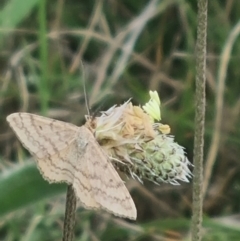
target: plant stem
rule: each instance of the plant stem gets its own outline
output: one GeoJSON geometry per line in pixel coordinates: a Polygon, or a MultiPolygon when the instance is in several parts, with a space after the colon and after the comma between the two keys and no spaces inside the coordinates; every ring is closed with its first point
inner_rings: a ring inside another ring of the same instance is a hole
{"type": "Polygon", "coordinates": [[[46,13],[47,4],[46,0],[40,0],[39,3],[38,19],[39,21],[39,31],[40,57],[41,77],[39,81],[39,87],[38,85],[40,97],[41,110],[42,114],[46,114],[46,112],[48,108],[48,104],[50,93],[49,95],[48,80],[48,49],[47,28],[47,11],[46,13]]]}
{"type": "Polygon", "coordinates": [[[74,232],[75,219],[76,205],[76,198],[72,185],[68,185],[67,193],[66,198],[66,206],[64,222],[63,239],[63,241],[71,241],[73,240],[74,232]]]}
{"type": "Polygon", "coordinates": [[[203,170],[203,157],[204,135],[205,111],[205,106],[206,102],[205,97],[205,83],[206,77],[205,73],[206,65],[206,47],[207,25],[207,12],[208,0],[198,0],[198,21],[197,32],[196,55],[196,100],[195,123],[194,150],[194,160],[193,183],[193,205],[192,228],[192,241],[200,241],[202,238],[201,232],[202,224],[202,192],[203,170]]]}

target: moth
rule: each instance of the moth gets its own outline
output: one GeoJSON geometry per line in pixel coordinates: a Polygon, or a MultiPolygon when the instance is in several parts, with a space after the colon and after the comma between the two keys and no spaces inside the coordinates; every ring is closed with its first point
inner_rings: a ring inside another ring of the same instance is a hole
{"type": "Polygon", "coordinates": [[[108,157],[96,140],[92,132],[85,126],[78,127],[78,126],[68,123],[28,113],[13,113],[6,118],[8,122],[22,144],[29,151],[36,161],[39,169],[44,179],[51,183],[64,182],[73,186],[76,196],[86,209],[104,209],[112,213],[117,216],[123,217],[135,220],[137,215],[136,208],[131,196],[123,182],[111,163],[108,157]]]}

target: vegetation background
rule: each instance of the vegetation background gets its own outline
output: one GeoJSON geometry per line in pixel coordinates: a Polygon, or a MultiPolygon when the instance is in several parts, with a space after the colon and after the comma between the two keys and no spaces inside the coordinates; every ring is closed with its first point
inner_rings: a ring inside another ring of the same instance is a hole
{"type": "MultiPolygon", "coordinates": [[[[157,90],[160,95],[162,103],[162,122],[169,124],[176,141],[185,148],[190,161],[193,156],[195,67],[194,58],[196,35],[197,8],[196,1],[186,0],[153,0],[145,1],[124,0],[120,1],[108,0],[85,1],[69,0],[23,0],[1,0],[0,6],[0,240],[15,241],[61,240],[64,212],[66,184],[49,184],[43,180],[28,152],[24,150],[6,123],[6,116],[12,112],[23,111],[40,114],[80,125],[84,122],[84,115],[87,113],[83,89],[84,78],[92,114],[97,114],[101,110],[105,110],[114,104],[120,104],[132,97],[134,104],[143,104],[149,99],[148,90],[157,90]]],[[[207,187],[204,196],[204,240],[240,240],[240,234],[240,151],[239,126],[240,104],[240,70],[239,66],[240,56],[239,25],[240,1],[235,0],[227,1],[209,1],[208,30],[207,77],[206,92],[207,96],[206,117],[204,186],[207,187]]],[[[143,185],[134,180],[128,180],[127,185],[136,204],[139,219],[135,222],[116,218],[104,212],[86,210],[80,207],[77,211],[75,240],[189,240],[191,220],[191,183],[183,183],[179,186],[164,184],[159,186],[146,181],[143,185]]]]}

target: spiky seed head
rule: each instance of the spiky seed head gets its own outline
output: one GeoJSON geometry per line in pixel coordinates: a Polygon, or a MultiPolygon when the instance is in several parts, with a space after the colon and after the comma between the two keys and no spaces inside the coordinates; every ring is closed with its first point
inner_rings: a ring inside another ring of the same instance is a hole
{"type": "Polygon", "coordinates": [[[156,183],[166,182],[177,185],[179,180],[187,182],[191,176],[191,172],[189,168],[191,164],[185,155],[183,147],[174,142],[174,137],[170,134],[170,126],[155,121],[161,120],[160,101],[157,91],[150,91],[150,100],[142,107],[133,105],[130,100],[119,106],[115,105],[94,119],[88,118],[86,124],[92,128],[97,140],[112,161],[116,168],[124,172],[129,176],[142,182],[142,179],[147,179],[156,183]]]}

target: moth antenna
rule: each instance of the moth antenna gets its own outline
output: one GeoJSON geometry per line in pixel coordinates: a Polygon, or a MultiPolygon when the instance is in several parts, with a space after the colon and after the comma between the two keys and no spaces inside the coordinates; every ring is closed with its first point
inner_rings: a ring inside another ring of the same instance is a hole
{"type": "Polygon", "coordinates": [[[82,60],[80,61],[81,65],[82,73],[83,81],[83,85],[84,95],[86,107],[88,116],[90,116],[90,111],[88,98],[86,90],[86,80],[85,76],[86,78],[85,72],[84,65],[82,61],[82,60]]]}

